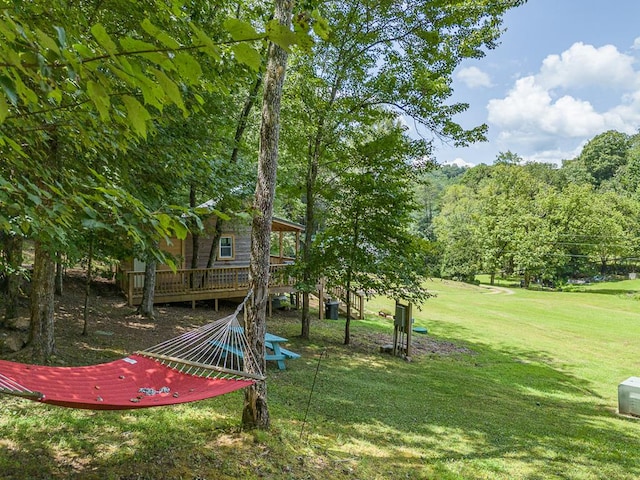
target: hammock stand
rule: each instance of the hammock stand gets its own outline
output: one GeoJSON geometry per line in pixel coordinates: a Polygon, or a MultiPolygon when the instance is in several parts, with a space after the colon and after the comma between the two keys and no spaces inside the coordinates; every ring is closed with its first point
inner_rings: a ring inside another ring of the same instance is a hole
{"type": "Polygon", "coordinates": [[[244,388],[264,378],[262,371],[252,372],[246,370],[248,366],[259,367],[237,318],[245,303],[246,298],[233,314],[121,359],[107,363],[89,366],[71,367],[57,367],[33,365],[0,360],[0,393],[22,397],[43,403],[73,408],[100,410],[121,410],[178,404],[210,398],[244,388]]]}

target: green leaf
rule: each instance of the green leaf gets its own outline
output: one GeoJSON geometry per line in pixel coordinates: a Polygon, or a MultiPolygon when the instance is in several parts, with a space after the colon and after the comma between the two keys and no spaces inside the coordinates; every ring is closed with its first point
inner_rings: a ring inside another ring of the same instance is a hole
{"type": "Polygon", "coordinates": [[[188,233],[188,229],[185,225],[178,221],[175,221],[173,225],[173,229],[176,237],[179,239],[184,240],[186,237],[188,233]]]}
{"type": "Polygon", "coordinates": [[[138,55],[162,66],[168,70],[174,70],[173,66],[165,53],[159,52],[159,48],[152,44],[130,37],[126,37],[120,40],[120,44],[124,51],[138,55]]]}
{"type": "Polygon", "coordinates": [[[217,61],[221,61],[221,56],[219,47],[215,45],[212,39],[207,36],[204,32],[197,27],[191,21],[190,26],[193,31],[201,44],[201,48],[212,58],[217,61]]]}
{"type": "Polygon", "coordinates": [[[7,103],[4,97],[5,96],[0,95],[0,124],[4,122],[4,121],[7,117],[9,112],[7,103]]]}
{"type": "Polygon", "coordinates": [[[328,40],[330,32],[331,31],[327,20],[321,16],[318,10],[314,10],[311,15],[313,20],[314,20],[312,26],[314,33],[324,40],[328,40]]]}
{"type": "Polygon", "coordinates": [[[141,103],[133,97],[125,95],[122,100],[127,110],[127,117],[135,132],[140,136],[146,139],[147,131],[146,121],[150,120],[151,116],[141,103]]]}
{"type": "Polygon", "coordinates": [[[259,52],[246,43],[241,43],[233,46],[232,49],[237,60],[237,61],[246,65],[255,71],[259,70],[262,63],[262,58],[259,52]]]}
{"type": "Polygon", "coordinates": [[[62,101],[62,92],[60,89],[54,88],[48,94],[48,98],[50,98],[55,101],[56,104],[60,105],[62,101]]]}
{"type": "Polygon", "coordinates": [[[110,105],[110,99],[108,94],[101,84],[90,80],[87,84],[87,93],[89,97],[92,101],[96,107],[100,115],[102,121],[108,121],[110,117],[109,111],[110,105]]]}
{"type": "Polygon", "coordinates": [[[14,31],[11,26],[1,19],[0,20],[0,34],[2,34],[9,42],[13,42],[14,41],[16,36],[14,31]]]}
{"type": "Polygon", "coordinates": [[[16,75],[14,78],[15,82],[16,92],[26,103],[37,104],[38,102],[38,96],[31,88],[27,87],[20,77],[16,75]]]}
{"type": "Polygon", "coordinates": [[[182,99],[182,96],[178,87],[165,73],[159,70],[154,68],[148,69],[154,74],[160,86],[163,90],[168,100],[175,104],[182,110],[185,115],[188,113],[182,99]]]}
{"type": "Polygon", "coordinates": [[[55,41],[50,37],[39,29],[35,27],[35,32],[38,39],[41,45],[46,48],[53,51],[57,54],[61,54],[59,48],[55,41]]]}
{"type": "Polygon", "coordinates": [[[262,38],[262,35],[258,34],[251,24],[240,20],[235,18],[227,18],[223,24],[224,28],[228,31],[232,38],[232,39],[236,41],[253,40],[262,38]]]}
{"type": "Polygon", "coordinates": [[[73,44],[72,47],[75,51],[83,57],[86,58],[93,57],[94,53],[89,47],[83,44],[73,44]]]}
{"type": "Polygon", "coordinates": [[[192,85],[197,83],[202,75],[202,70],[199,63],[190,55],[185,52],[181,52],[176,54],[173,60],[179,74],[185,82],[192,85]]]}
{"type": "Polygon", "coordinates": [[[66,40],[66,33],[64,28],[57,26],[52,27],[56,30],[58,39],[58,42],[61,48],[66,49],[67,45],[66,40]]]}
{"type": "Polygon", "coordinates": [[[291,51],[290,47],[297,43],[297,39],[296,34],[287,27],[279,23],[278,19],[271,19],[266,25],[266,34],[267,38],[278,45],[286,51],[289,52],[291,51]]]}
{"type": "Polygon", "coordinates": [[[106,31],[103,25],[98,23],[91,27],[91,32],[94,37],[101,46],[111,55],[117,54],[117,46],[110,37],[106,31]]]}
{"type": "Polygon", "coordinates": [[[179,42],[174,39],[169,35],[158,27],[152,24],[148,18],[145,18],[141,24],[144,30],[161,43],[165,46],[171,49],[177,49],[181,46],[179,42]]]}
{"type": "Polygon", "coordinates": [[[5,93],[11,103],[15,106],[18,102],[18,97],[16,93],[14,84],[10,78],[4,76],[0,76],[0,86],[5,93]]]}

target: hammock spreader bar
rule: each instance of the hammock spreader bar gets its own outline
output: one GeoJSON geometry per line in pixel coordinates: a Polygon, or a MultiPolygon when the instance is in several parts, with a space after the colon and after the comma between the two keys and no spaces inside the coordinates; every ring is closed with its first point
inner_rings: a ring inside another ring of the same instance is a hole
{"type": "Polygon", "coordinates": [[[0,394],[11,394],[44,403],[68,407],[102,410],[132,409],[184,403],[213,397],[244,388],[264,378],[237,318],[251,292],[233,314],[150,348],[109,363],[77,367],[56,367],[26,364],[0,360],[0,394]]]}

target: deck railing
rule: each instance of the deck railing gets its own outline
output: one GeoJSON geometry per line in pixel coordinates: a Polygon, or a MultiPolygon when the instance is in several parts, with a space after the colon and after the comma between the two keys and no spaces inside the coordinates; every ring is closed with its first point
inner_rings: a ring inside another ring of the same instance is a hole
{"type": "Polygon", "coordinates": [[[351,315],[358,319],[364,319],[365,294],[360,291],[354,291],[352,290],[348,291],[344,288],[340,287],[332,287],[327,290],[326,294],[331,298],[339,300],[341,304],[340,308],[346,312],[346,307],[347,299],[348,297],[352,310],[351,315]]]}
{"type": "MultiPolygon", "coordinates": [[[[216,267],[215,268],[189,269],[183,269],[175,271],[156,271],[155,302],[188,301],[230,297],[247,291],[249,287],[249,267],[216,267]]],[[[122,289],[126,294],[129,305],[133,305],[141,301],[145,278],[145,272],[138,272],[128,271],[124,272],[122,289]]],[[[280,264],[270,266],[270,276],[269,289],[273,291],[285,288],[292,288],[294,284],[294,279],[285,274],[284,268],[288,265],[280,264]]]]}

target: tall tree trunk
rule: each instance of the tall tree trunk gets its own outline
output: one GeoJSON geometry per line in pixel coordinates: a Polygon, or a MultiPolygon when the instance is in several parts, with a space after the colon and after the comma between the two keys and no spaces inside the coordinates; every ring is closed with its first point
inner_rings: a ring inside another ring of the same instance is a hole
{"type": "Polygon", "coordinates": [[[256,101],[262,81],[262,75],[258,74],[254,83],[245,101],[243,109],[239,118],[234,138],[234,144],[230,160],[231,163],[236,163],[238,157],[241,139],[246,128],[249,115],[256,101]]]}
{"type": "Polygon", "coordinates": [[[222,224],[223,220],[218,217],[216,220],[214,236],[213,237],[206,268],[212,268],[214,264],[217,257],[218,251],[218,243],[220,239],[222,232],[222,224]]]}
{"type": "MultiPolygon", "coordinates": [[[[315,279],[312,272],[311,261],[311,248],[313,239],[315,220],[314,216],[315,212],[315,193],[314,188],[318,172],[318,151],[315,149],[309,153],[310,161],[308,167],[306,183],[305,236],[304,244],[302,250],[303,270],[302,274],[304,286],[301,317],[301,337],[308,340],[310,336],[310,315],[309,288],[315,279]]],[[[322,299],[320,299],[319,309],[323,307],[322,303],[322,299]]]]}
{"type": "Polygon", "coordinates": [[[351,287],[351,268],[350,268],[347,276],[346,289],[346,317],[345,328],[344,345],[350,345],[350,333],[351,311],[350,291],[351,287]]]}
{"type": "Polygon", "coordinates": [[[29,342],[33,349],[33,361],[37,363],[48,363],[50,356],[55,353],[54,325],[55,269],[54,253],[45,248],[41,241],[36,240],[34,244],[35,253],[34,260],[34,267],[31,282],[31,318],[29,342]]]}
{"type": "MultiPolygon", "coordinates": [[[[254,205],[255,212],[252,229],[250,272],[250,287],[254,291],[248,302],[246,333],[258,365],[247,364],[248,371],[255,373],[258,369],[266,373],[265,349],[266,313],[268,294],[271,225],[277,173],[279,132],[280,128],[280,107],[288,53],[278,45],[270,43],[268,53],[268,61],[265,75],[261,124],[258,175],[254,205]]],[[[244,428],[269,429],[270,421],[267,400],[267,385],[264,379],[245,389],[245,396],[242,423],[244,428]]],[[[287,28],[291,28],[292,2],[288,0],[275,0],[275,18],[287,28]]]]}
{"type": "Polygon", "coordinates": [[[92,274],[93,255],[93,251],[94,239],[92,234],[90,235],[89,244],[88,259],[86,279],[85,288],[85,295],[83,313],[83,322],[84,320],[82,335],[85,336],[88,334],[88,318],[89,302],[91,290],[92,274]]]}
{"type": "MultiPolygon", "coordinates": [[[[351,311],[351,301],[350,292],[352,284],[353,268],[353,254],[349,261],[346,279],[346,302],[347,310],[345,326],[345,330],[344,345],[350,345],[350,333],[351,311]]],[[[357,249],[360,241],[359,238],[359,222],[360,216],[358,213],[355,220],[352,244],[354,253],[357,249]]]]}
{"type": "Polygon", "coordinates": [[[157,262],[155,258],[149,256],[145,264],[145,273],[143,291],[143,296],[140,304],[137,310],[137,313],[149,319],[154,319],[154,309],[153,311],[156,277],[156,268],[157,262]]]}
{"type": "Polygon", "coordinates": [[[5,258],[8,268],[6,279],[5,306],[5,313],[4,317],[5,321],[17,317],[20,295],[20,288],[22,281],[22,270],[23,254],[22,250],[23,246],[23,238],[18,235],[5,234],[4,236],[4,244],[5,258]]]}
{"type": "MultiPolygon", "coordinates": [[[[312,259],[311,248],[315,231],[315,188],[318,175],[322,147],[325,134],[325,125],[327,117],[336,99],[341,83],[341,77],[337,76],[334,81],[327,107],[321,114],[319,118],[315,135],[310,141],[308,149],[308,160],[306,184],[305,239],[302,252],[303,268],[302,276],[305,287],[303,294],[303,301],[301,317],[301,338],[309,339],[310,331],[309,294],[308,290],[310,285],[318,282],[311,263],[312,259]]],[[[324,307],[319,304],[319,308],[324,307]]]]}
{"type": "MultiPolygon", "coordinates": [[[[191,269],[198,269],[199,248],[200,244],[200,234],[195,232],[195,228],[193,228],[192,235],[192,247],[193,253],[191,261],[191,269]]],[[[190,207],[193,208],[197,207],[196,190],[195,185],[192,183],[190,186],[190,207]]],[[[191,227],[195,227],[195,222],[193,222],[191,227]]]]}
{"type": "Polygon", "coordinates": [[[63,276],[64,270],[62,260],[62,253],[57,251],[56,258],[55,289],[55,294],[62,297],[63,291],[63,276]]]}

